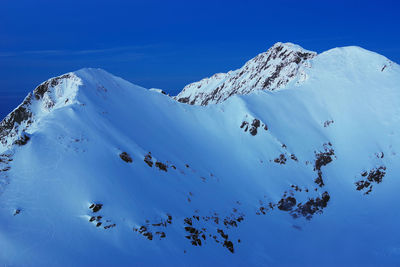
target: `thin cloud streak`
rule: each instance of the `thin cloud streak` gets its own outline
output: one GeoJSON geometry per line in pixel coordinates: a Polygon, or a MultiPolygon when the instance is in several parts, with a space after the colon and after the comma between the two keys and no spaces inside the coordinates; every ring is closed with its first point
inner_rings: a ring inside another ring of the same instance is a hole
{"type": "Polygon", "coordinates": [[[0,53],[0,57],[13,57],[38,55],[45,56],[65,56],[84,55],[101,54],[110,53],[127,52],[131,52],[144,49],[153,48],[160,45],[144,45],[142,46],[131,46],[117,47],[101,49],[97,49],[75,50],[39,50],[17,51],[12,51],[8,52],[0,53]]]}

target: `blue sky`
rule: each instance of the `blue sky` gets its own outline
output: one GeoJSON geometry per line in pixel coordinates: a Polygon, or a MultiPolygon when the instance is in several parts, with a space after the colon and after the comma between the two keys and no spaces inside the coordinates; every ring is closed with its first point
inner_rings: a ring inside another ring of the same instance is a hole
{"type": "Polygon", "coordinates": [[[338,46],[357,45],[384,55],[396,62],[400,62],[400,1],[350,1],[291,1],[287,0],[273,1],[160,1],[150,0],[142,1],[100,0],[70,1],[38,0],[2,0],[1,4],[0,29],[0,117],[4,116],[16,106],[28,92],[41,82],[53,76],[85,67],[99,67],[139,85],[161,88],[173,94],[178,92],[187,84],[218,72],[239,68],[245,61],[266,50],[277,41],[297,43],[307,49],[319,52],[338,46]]]}

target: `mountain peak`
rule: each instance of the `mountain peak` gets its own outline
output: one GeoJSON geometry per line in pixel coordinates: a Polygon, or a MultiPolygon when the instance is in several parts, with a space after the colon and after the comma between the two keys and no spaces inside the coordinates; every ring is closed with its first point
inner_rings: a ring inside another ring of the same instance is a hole
{"type": "Polygon", "coordinates": [[[76,98],[77,96],[79,86],[82,84],[81,80],[73,71],[56,77],[51,78],[37,86],[33,91],[26,96],[23,102],[0,122],[0,152],[10,146],[28,130],[38,117],[43,116],[51,111],[77,102],[76,98]]]}
{"type": "MultiPolygon", "coordinates": [[[[398,245],[392,242],[400,238],[396,224],[400,219],[398,208],[400,134],[400,67],[385,58],[358,48],[338,48],[320,54],[312,59],[307,80],[297,84],[309,59],[316,55],[289,44],[278,43],[269,50],[246,63],[241,69],[206,79],[199,90],[208,95],[207,87],[221,87],[215,94],[223,99],[231,93],[246,93],[248,88],[262,89],[268,78],[270,82],[269,91],[286,86],[280,93],[262,93],[258,90],[244,97],[235,97],[220,104],[203,107],[182,104],[162,94],[160,89],[145,90],[99,69],[84,69],[52,78],[38,86],[0,125],[0,240],[7,253],[0,253],[0,262],[11,266],[96,265],[116,266],[139,262],[143,265],[192,265],[299,265],[311,258],[316,262],[332,262],[345,265],[376,262],[395,265],[399,263],[398,245]],[[355,250],[342,249],[344,243],[355,250]]],[[[209,103],[215,103],[219,98],[210,98],[209,103]]]]}
{"type": "Polygon", "coordinates": [[[278,42],[265,52],[258,55],[247,62],[240,69],[226,73],[218,73],[209,78],[187,85],[175,98],[177,101],[193,105],[207,105],[213,103],[219,103],[224,101],[230,97],[237,94],[247,94],[255,90],[268,90],[272,91],[283,87],[288,83],[296,78],[301,71],[301,67],[310,59],[318,55],[314,52],[306,50],[296,44],[278,42]]]}
{"type": "Polygon", "coordinates": [[[0,122],[0,153],[6,150],[21,138],[36,131],[38,123],[49,114],[56,110],[74,105],[84,106],[90,102],[94,102],[97,105],[109,98],[114,97],[117,99],[123,98],[123,94],[133,90],[147,91],[120,78],[113,75],[102,69],[92,68],[84,68],[79,70],[51,78],[37,86],[33,91],[26,96],[23,102],[0,122]]]}
{"type": "Polygon", "coordinates": [[[276,49],[280,47],[284,48],[283,49],[295,51],[309,52],[313,53],[315,52],[311,51],[305,49],[299,45],[289,42],[278,42],[274,44],[270,49],[276,49]]]}

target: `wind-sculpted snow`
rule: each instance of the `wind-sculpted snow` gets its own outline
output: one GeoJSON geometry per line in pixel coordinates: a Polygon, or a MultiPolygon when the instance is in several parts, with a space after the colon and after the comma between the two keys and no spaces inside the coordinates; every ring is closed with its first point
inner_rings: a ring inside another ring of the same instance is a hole
{"type": "Polygon", "coordinates": [[[157,91],[149,91],[99,69],[84,69],[52,79],[42,84],[2,122],[2,143],[0,160],[0,263],[13,266],[153,266],[157,265],[190,266],[216,265],[231,266],[298,265],[399,265],[400,235],[398,227],[400,127],[400,67],[384,57],[357,47],[335,48],[306,60],[313,68],[290,67],[309,78],[301,80],[299,76],[285,85],[285,90],[256,90],[246,95],[234,95],[218,105],[199,106],[183,104],[157,91]]]}

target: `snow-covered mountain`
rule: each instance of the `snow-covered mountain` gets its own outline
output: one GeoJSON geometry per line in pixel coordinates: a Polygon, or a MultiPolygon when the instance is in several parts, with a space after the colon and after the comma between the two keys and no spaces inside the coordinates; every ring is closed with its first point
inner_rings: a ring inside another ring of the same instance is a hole
{"type": "Polygon", "coordinates": [[[272,91],[283,87],[292,81],[302,82],[307,78],[305,68],[311,67],[309,60],[315,57],[316,53],[304,49],[297,45],[278,42],[266,52],[258,55],[254,58],[250,60],[240,69],[226,73],[218,73],[209,78],[187,85],[175,98],[180,102],[195,105],[205,105],[213,103],[219,103],[236,94],[247,94],[256,90],[264,89],[272,91]]]}
{"type": "MultiPolygon", "coordinates": [[[[6,266],[153,266],[157,265],[202,266],[206,264],[230,266],[301,265],[400,265],[399,197],[400,181],[400,66],[382,56],[358,47],[334,48],[318,55],[310,53],[285,65],[280,55],[271,50],[259,58],[267,62],[266,55],[276,55],[273,67],[267,67],[272,73],[281,70],[265,90],[258,90],[266,81],[255,82],[261,75],[246,78],[247,87],[221,79],[227,86],[220,98],[195,97],[196,92],[187,96],[197,104],[215,103],[232,96],[218,105],[199,106],[182,104],[157,90],[147,90],[98,69],[84,69],[50,79],[35,89],[0,125],[0,263],[6,266]],[[285,90],[271,90],[285,85],[285,90]]],[[[304,51],[294,45],[280,44],[285,51],[304,51]]]]}

